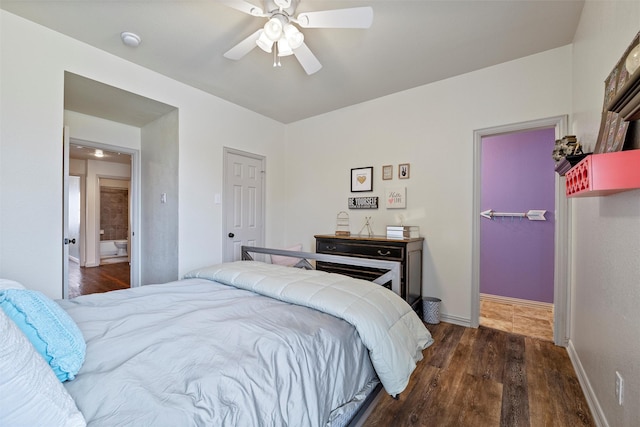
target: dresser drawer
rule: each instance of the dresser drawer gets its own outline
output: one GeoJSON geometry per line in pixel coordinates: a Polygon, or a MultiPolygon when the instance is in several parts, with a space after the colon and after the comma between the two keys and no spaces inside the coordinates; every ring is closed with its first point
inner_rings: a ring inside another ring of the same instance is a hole
{"type": "MultiPolygon", "coordinates": [[[[371,268],[369,267],[356,267],[343,264],[338,264],[320,261],[316,261],[316,269],[320,271],[325,271],[327,272],[341,274],[355,278],[370,281],[372,281],[376,279],[386,272],[387,270],[371,268]]],[[[390,281],[381,286],[391,289],[392,282],[390,281]]]]}
{"type": "MultiPolygon", "coordinates": [[[[419,313],[421,313],[422,273],[422,258],[423,238],[397,239],[389,239],[384,236],[371,236],[367,237],[353,236],[316,235],[316,253],[400,262],[400,288],[396,292],[419,313]]],[[[321,261],[316,261],[317,270],[341,274],[365,280],[372,281],[388,270],[357,266],[352,266],[321,261]]],[[[390,288],[390,282],[383,285],[390,288]]]]}
{"type": "Polygon", "coordinates": [[[391,260],[401,261],[404,256],[404,248],[388,245],[371,245],[359,243],[341,242],[318,240],[316,247],[316,252],[321,253],[363,257],[367,258],[391,260]]]}

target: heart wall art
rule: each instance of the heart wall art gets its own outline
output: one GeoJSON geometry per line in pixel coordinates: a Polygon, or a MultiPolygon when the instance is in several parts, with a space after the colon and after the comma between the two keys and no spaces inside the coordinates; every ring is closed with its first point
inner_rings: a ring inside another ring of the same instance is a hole
{"type": "Polygon", "coordinates": [[[359,168],[351,168],[351,192],[362,192],[373,191],[373,167],[363,167],[359,168]]]}
{"type": "Polygon", "coordinates": [[[385,195],[386,205],[387,209],[399,209],[406,208],[406,187],[390,187],[386,189],[385,195]]]}

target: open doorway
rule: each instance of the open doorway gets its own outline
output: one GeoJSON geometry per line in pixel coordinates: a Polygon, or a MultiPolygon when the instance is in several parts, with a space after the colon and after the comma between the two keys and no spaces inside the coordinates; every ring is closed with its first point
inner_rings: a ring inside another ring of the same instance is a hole
{"type": "MultiPolygon", "coordinates": [[[[559,116],[550,118],[474,131],[474,177],[473,258],[471,326],[478,327],[480,318],[481,247],[481,221],[488,221],[487,217],[480,215],[490,208],[499,211],[501,207],[488,207],[484,209],[482,202],[482,142],[485,137],[552,128],[555,140],[566,135],[567,121],[567,116],[559,116]]],[[[554,212],[555,224],[553,236],[553,341],[558,345],[566,346],[568,342],[569,332],[568,316],[569,312],[568,271],[568,237],[569,205],[564,194],[564,179],[554,173],[554,212]]],[[[523,213],[538,208],[532,207],[523,209],[523,213]]],[[[548,152],[549,159],[551,159],[551,151],[548,152]]]]}
{"type": "Polygon", "coordinates": [[[138,209],[139,201],[135,191],[138,179],[134,171],[134,158],[137,153],[133,150],[124,151],[120,148],[71,138],[69,146],[68,226],[69,232],[69,256],[67,262],[68,280],[65,294],[69,298],[87,294],[127,288],[136,283],[136,279],[132,274],[137,268],[138,259],[134,254],[131,234],[135,229],[133,212],[138,209]]]}
{"type": "MultiPolygon", "coordinates": [[[[178,279],[178,202],[179,198],[178,173],[178,117],[178,109],[174,106],[69,72],[65,72],[64,89],[65,130],[63,141],[67,153],[71,137],[79,139],[90,148],[131,155],[132,180],[131,185],[131,220],[129,253],[131,257],[131,287],[178,279]]],[[[66,220],[67,200],[62,203],[65,210],[63,224],[63,297],[67,299],[68,277],[69,240],[66,220]]],[[[68,154],[65,155],[62,195],[67,198],[68,175],[68,154]]],[[[92,235],[91,248],[98,254],[99,238],[92,235]]],[[[93,266],[99,265],[99,257],[87,258],[86,262],[93,266]]]]}
{"type": "Polygon", "coordinates": [[[549,153],[553,151],[555,140],[555,132],[553,127],[537,129],[482,137],[481,176],[480,272],[480,325],[491,328],[549,341],[553,340],[554,244],[555,212],[554,162],[549,153]]]}

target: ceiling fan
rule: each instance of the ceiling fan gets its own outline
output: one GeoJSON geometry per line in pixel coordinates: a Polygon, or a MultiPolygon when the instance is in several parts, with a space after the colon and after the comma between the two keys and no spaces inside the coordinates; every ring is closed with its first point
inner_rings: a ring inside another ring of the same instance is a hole
{"type": "Polygon", "coordinates": [[[243,40],[224,54],[226,58],[234,60],[241,59],[257,46],[266,52],[274,55],[274,66],[280,66],[280,57],[293,54],[309,76],[321,69],[322,65],[304,42],[304,35],[294,24],[304,28],[369,28],[373,20],[373,11],[371,7],[361,7],[301,13],[294,17],[295,12],[300,0],[263,0],[263,9],[243,0],[219,0],[225,5],[250,15],[268,19],[265,25],[243,40]]]}

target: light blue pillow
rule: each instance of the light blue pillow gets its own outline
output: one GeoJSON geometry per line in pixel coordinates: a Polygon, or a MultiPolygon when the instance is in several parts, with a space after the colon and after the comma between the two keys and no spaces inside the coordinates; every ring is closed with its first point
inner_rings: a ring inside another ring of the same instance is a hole
{"type": "Polygon", "coordinates": [[[36,351],[24,334],[6,314],[3,309],[0,309],[0,392],[1,399],[0,410],[0,426],[33,426],[86,427],[85,419],[78,409],[73,399],[64,386],[56,377],[50,367],[36,351]]]}
{"type": "Polygon", "coordinates": [[[38,291],[14,289],[0,290],[0,306],[9,318],[16,324],[51,367],[60,381],[72,380],[83,364],[86,350],[86,344],[80,330],[71,318],[59,305],[38,291]]]}

